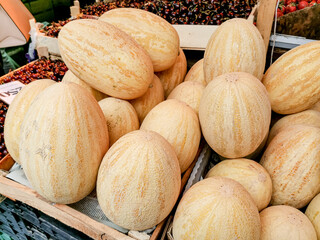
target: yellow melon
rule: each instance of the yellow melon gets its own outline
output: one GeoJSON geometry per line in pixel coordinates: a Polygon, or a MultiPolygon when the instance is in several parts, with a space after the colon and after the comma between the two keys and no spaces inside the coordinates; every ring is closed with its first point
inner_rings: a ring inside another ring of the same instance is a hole
{"type": "Polygon", "coordinates": [[[316,231],[317,237],[317,239],[320,239],[320,214],[319,216],[320,210],[320,194],[317,194],[312,200],[308,206],[305,212],[306,215],[309,219],[313,225],[316,231]]]}
{"type": "Polygon", "coordinates": [[[106,120],[108,126],[109,140],[109,146],[111,146],[122,136],[132,131],[136,130],[140,128],[138,117],[136,112],[132,105],[127,101],[110,97],[108,97],[98,102],[100,107],[102,110],[106,120]]]}
{"type": "Polygon", "coordinates": [[[98,169],[102,159],[108,148],[108,131],[106,122],[104,118],[103,113],[94,97],[86,90],[78,85],[73,83],[56,83],[43,90],[31,104],[26,114],[21,126],[19,145],[20,160],[24,171],[33,188],[41,195],[51,202],[66,204],[73,203],[78,201],[86,196],[95,188],[98,169]]]}
{"type": "Polygon", "coordinates": [[[202,132],[207,142],[211,147],[215,151],[220,155],[227,158],[237,158],[244,157],[254,152],[264,140],[268,132],[271,118],[271,108],[266,89],[260,81],[252,75],[248,73],[235,72],[222,75],[217,77],[206,86],[200,102],[199,112],[199,116],[202,132]]]}
{"type": "Polygon", "coordinates": [[[185,82],[189,81],[193,81],[198,82],[206,86],[207,83],[204,78],[203,63],[204,59],[203,58],[199,60],[191,67],[191,68],[187,73],[184,80],[185,82]]]}
{"type": "Polygon", "coordinates": [[[258,210],[253,200],[250,195],[241,184],[231,179],[222,177],[213,177],[200,181],[193,186],[185,193],[180,202],[175,213],[173,223],[173,235],[175,240],[200,240],[213,239],[217,240],[238,239],[260,240],[260,219],[258,210]]]}
{"type": "Polygon", "coordinates": [[[179,194],[181,183],[181,178],[178,160],[172,146],[161,136],[157,132],[138,130],[127,134],[120,138],[109,150],[104,157],[99,170],[97,182],[97,197],[102,210],[109,219],[120,226],[128,229],[139,230],[144,230],[152,227],[161,222],[170,212],[174,206],[179,194]]]}

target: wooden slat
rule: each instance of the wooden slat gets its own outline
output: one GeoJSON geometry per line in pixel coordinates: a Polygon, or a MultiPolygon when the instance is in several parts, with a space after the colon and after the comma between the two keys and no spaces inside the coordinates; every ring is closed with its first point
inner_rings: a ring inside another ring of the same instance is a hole
{"type": "Polygon", "coordinates": [[[15,162],[9,154],[8,153],[5,157],[0,160],[0,169],[3,170],[9,171],[9,169],[13,166],[15,162]]]}
{"type": "Polygon", "coordinates": [[[133,238],[121,233],[116,230],[109,227],[101,223],[96,221],[72,208],[66,205],[60,204],[55,204],[48,202],[42,197],[33,190],[29,188],[4,177],[0,176],[0,194],[15,199],[35,208],[67,225],[80,231],[94,239],[119,240],[133,240],[133,238]]]}
{"type": "Polygon", "coordinates": [[[269,40],[271,33],[272,26],[275,13],[275,11],[277,0],[260,0],[259,5],[259,7],[257,17],[257,23],[256,25],[261,34],[265,44],[266,52],[267,52],[269,44],[269,40]]]}

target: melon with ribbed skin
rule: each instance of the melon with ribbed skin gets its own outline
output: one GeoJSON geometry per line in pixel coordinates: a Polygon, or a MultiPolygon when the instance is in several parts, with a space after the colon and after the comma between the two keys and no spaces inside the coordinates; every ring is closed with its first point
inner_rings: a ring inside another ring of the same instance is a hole
{"type": "Polygon", "coordinates": [[[286,128],[275,136],[268,146],[262,157],[260,164],[267,170],[271,177],[273,186],[273,190],[271,202],[272,205],[289,205],[297,208],[301,208],[308,204],[316,194],[320,192],[320,128],[304,125],[294,125],[286,128]]]}
{"type": "Polygon", "coordinates": [[[187,191],[182,198],[177,208],[173,222],[173,236],[175,240],[203,240],[212,239],[219,240],[242,239],[259,240],[260,234],[260,221],[258,209],[250,195],[241,184],[231,179],[222,177],[212,177],[198,182],[187,191]]]}
{"type": "Polygon", "coordinates": [[[274,137],[275,136],[281,131],[288,126],[299,124],[306,125],[308,125],[320,128],[320,112],[313,110],[306,110],[298,113],[285,116],[278,120],[272,127],[269,134],[268,141],[268,145],[274,137]]]}
{"type": "Polygon", "coordinates": [[[159,77],[159,78],[162,84],[163,85],[165,98],[167,98],[173,89],[183,81],[187,71],[187,61],[184,53],[182,49],[180,48],[178,57],[177,57],[175,62],[173,66],[168,69],[164,71],[154,73],[159,77]]]}
{"type": "Polygon", "coordinates": [[[26,86],[22,88],[20,92],[17,95],[9,106],[6,116],[4,126],[4,138],[7,150],[11,156],[17,163],[21,164],[19,156],[19,148],[20,128],[26,113],[28,111],[29,107],[32,102],[41,91],[55,83],[55,81],[47,79],[43,79],[41,80],[37,80],[32,82],[26,86]]]}
{"type": "Polygon", "coordinates": [[[193,161],[198,150],[201,136],[201,132],[197,114],[193,111],[191,107],[180,101],[175,99],[169,99],[159,104],[150,111],[142,123],[140,129],[155,131],[164,137],[173,147],[179,160],[181,172],[184,172],[190,165],[193,161]]]}
{"type": "Polygon", "coordinates": [[[313,225],[316,231],[317,237],[317,239],[320,239],[320,214],[319,216],[320,210],[320,194],[319,194],[315,197],[314,197],[308,206],[305,212],[306,215],[309,219],[313,225]]]}
{"type": "Polygon", "coordinates": [[[320,55],[320,41],[317,41],[301,45],[285,53],[272,64],[266,72],[262,80],[269,94],[269,97],[271,102],[272,110],[280,114],[290,114],[299,112],[307,109],[311,107],[320,100],[320,71],[319,67],[320,55]]]}
{"type": "Polygon", "coordinates": [[[207,83],[204,78],[203,62],[204,60],[203,58],[201,59],[195,63],[187,73],[184,80],[185,82],[189,81],[193,81],[198,82],[204,85],[205,87],[207,84],[207,83]]]}
{"type": "Polygon", "coordinates": [[[271,199],[272,189],[272,184],[270,176],[266,170],[258,163],[252,160],[246,159],[232,159],[228,160],[225,160],[219,163],[209,170],[205,178],[213,177],[217,176],[230,178],[240,183],[250,194],[255,202],[257,206],[259,211],[267,207],[271,199]]]}
{"type": "Polygon", "coordinates": [[[297,209],[292,207],[283,205],[273,206],[267,208],[260,212],[261,224],[261,235],[260,240],[283,240],[287,239],[294,240],[317,240],[317,238],[315,230],[307,216],[297,209]]]}
{"type": "Polygon", "coordinates": [[[113,9],[106,12],[100,16],[99,20],[110,23],[132,36],[149,54],[152,60],[153,66],[155,72],[163,71],[169,68],[174,64],[179,52],[180,40],[177,32],[167,21],[153,13],[144,10],[133,8],[116,8],[118,9],[113,9]]]}
{"type": "Polygon", "coordinates": [[[77,202],[86,196],[94,189],[99,166],[102,159],[108,148],[108,131],[106,122],[104,118],[103,113],[94,97],[86,90],[78,85],[73,83],[57,83],[42,91],[33,102],[30,106],[21,126],[21,131],[19,144],[20,160],[25,173],[33,188],[41,195],[51,202],[66,204],[77,202]]]}
{"type": "Polygon", "coordinates": [[[188,105],[198,114],[199,110],[200,100],[202,95],[205,88],[205,87],[202,83],[191,81],[187,81],[189,82],[183,82],[180,84],[175,88],[173,90],[169,95],[167,99],[176,99],[186,103],[188,105]]]}
{"type": "Polygon", "coordinates": [[[271,119],[271,108],[266,89],[260,81],[252,75],[248,73],[230,73],[219,76],[209,83],[205,89],[200,102],[199,113],[199,117],[203,134],[207,142],[211,147],[215,151],[220,155],[227,158],[239,158],[244,157],[254,152],[262,142],[268,132],[271,119]]]}
{"type": "Polygon", "coordinates": [[[135,110],[131,104],[127,101],[110,97],[108,97],[98,102],[100,107],[102,110],[106,120],[108,126],[109,138],[109,146],[112,146],[119,138],[127,133],[132,132],[130,131],[138,130],[140,126],[137,114],[135,110]]]}
{"type": "Polygon", "coordinates": [[[104,93],[100,92],[95,89],[91,87],[84,81],[83,81],[77,77],[69,70],[65,73],[65,74],[62,80],[62,82],[72,82],[77,84],[83,87],[89,91],[95,98],[98,101],[102,100],[102,99],[107,97],[104,93]]]}
{"type": "Polygon", "coordinates": [[[159,78],[155,75],[154,76],[153,82],[149,85],[149,88],[146,93],[142,96],[136,99],[130,101],[130,102],[135,109],[137,113],[139,119],[140,125],[144,119],[151,109],[161,102],[164,101],[164,90],[159,78]]]}
{"type": "Polygon", "coordinates": [[[266,55],[264,43],[260,33],[254,25],[245,19],[236,18],[226,21],[220,25],[216,31],[214,32],[209,40],[205,50],[203,66],[204,64],[204,76],[207,83],[211,81],[216,77],[223,74],[231,72],[246,72],[252,74],[261,81],[265,67],[266,55]]]}
{"type": "Polygon", "coordinates": [[[65,25],[60,31],[58,40],[60,52],[63,60],[69,69],[78,77],[97,90],[113,97],[125,99],[133,99],[142,96],[147,90],[153,78],[153,66],[149,55],[134,39],[127,34],[116,27],[106,22],[89,19],[82,19],[72,21],[65,25]]]}
{"type": "Polygon", "coordinates": [[[138,130],[127,134],[122,137],[112,146],[104,157],[99,170],[97,184],[97,197],[102,210],[109,219],[118,225],[128,229],[137,230],[144,230],[152,227],[159,223],[169,214],[176,202],[179,194],[181,183],[181,178],[178,160],[172,146],[161,136],[157,132],[138,130]]]}

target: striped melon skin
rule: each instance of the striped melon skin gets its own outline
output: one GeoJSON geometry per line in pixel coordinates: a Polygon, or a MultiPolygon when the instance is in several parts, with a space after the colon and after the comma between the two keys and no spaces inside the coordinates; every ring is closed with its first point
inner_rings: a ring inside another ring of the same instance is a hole
{"type": "Polygon", "coordinates": [[[55,81],[47,79],[43,79],[41,80],[37,80],[32,82],[21,89],[21,90],[17,95],[9,106],[6,116],[4,126],[4,140],[8,151],[11,156],[17,163],[21,164],[19,156],[19,148],[20,128],[26,113],[28,110],[32,102],[41,91],[55,83],[55,81]]]}
{"type": "Polygon", "coordinates": [[[169,99],[159,104],[150,111],[142,123],[140,129],[155,131],[164,137],[173,147],[179,160],[181,172],[184,172],[190,165],[193,161],[198,150],[201,136],[201,132],[198,117],[191,107],[180,101],[175,99],[169,99]]]}
{"type": "Polygon", "coordinates": [[[173,222],[173,236],[175,240],[207,240],[212,239],[219,240],[242,239],[259,240],[260,234],[260,221],[258,209],[250,195],[241,184],[231,179],[222,177],[212,177],[198,182],[187,191],[182,198],[177,208],[173,222]]]}
{"type": "Polygon", "coordinates": [[[164,90],[159,78],[155,75],[154,74],[154,78],[152,82],[149,86],[149,88],[146,93],[142,96],[136,99],[130,101],[130,102],[135,109],[137,113],[139,119],[140,125],[144,119],[151,109],[161,102],[164,101],[164,90]]]}
{"type": "Polygon", "coordinates": [[[154,73],[159,77],[159,78],[163,86],[165,98],[167,98],[171,91],[184,80],[187,70],[187,61],[184,53],[182,49],[180,48],[179,52],[179,56],[177,57],[175,62],[173,66],[168,69],[164,71],[154,73]]]}
{"type": "Polygon", "coordinates": [[[181,178],[178,160],[172,147],[165,139],[155,132],[149,131],[138,130],[127,134],[122,137],[112,146],[104,157],[99,170],[97,184],[97,197],[102,210],[111,221],[127,229],[140,230],[144,230],[152,227],[159,223],[169,214],[178,198],[181,184],[181,178]]]}
{"type": "Polygon", "coordinates": [[[200,102],[199,112],[199,116],[202,132],[207,142],[211,147],[215,151],[220,155],[227,158],[239,158],[244,157],[252,153],[257,149],[264,139],[268,132],[271,119],[271,109],[267,92],[262,83],[256,78],[249,73],[230,73],[219,76],[209,83],[205,89],[200,102]]]}
{"type": "Polygon", "coordinates": [[[62,82],[72,82],[77,84],[83,87],[89,91],[95,98],[98,101],[102,100],[102,99],[107,97],[104,93],[100,92],[93,88],[88,85],[88,84],[77,77],[69,70],[65,73],[65,74],[62,80],[62,82]]]}
{"type": "Polygon", "coordinates": [[[274,137],[275,136],[281,131],[287,127],[293,125],[300,124],[304,125],[308,125],[320,128],[320,112],[313,110],[306,110],[301,112],[289,115],[283,117],[274,124],[270,130],[269,136],[268,139],[268,145],[274,137]]]}
{"type": "Polygon", "coordinates": [[[110,97],[108,97],[98,102],[100,107],[104,114],[107,123],[109,136],[109,146],[112,146],[119,138],[127,133],[132,132],[130,131],[138,130],[140,126],[137,114],[135,110],[131,104],[127,101],[110,97]]]}
{"type": "Polygon", "coordinates": [[[58,41],[62,58],[67,66],[76,76],[84,81],[92,87],[110,96],[125,99],[133,99],[142,96],[147,90],[153,78],[153,69],[152,62],[148,54],[134,39],[124,32],[112,25],[106,22],[89,19],[81,19],[72,21],[65,25],[60,31],[58,41]]]}
{"type": "Polygon", "coordinates": [[[205,50],[203,66],[204,64],[204,76],[207,83],[208,83],[214,78],[220,75],[231,72],[246,72],[251,74],[260,80],[262,79],[265,66],[266,56],[264,43],[260,33],[254,25],[245,19],[237,18],[226,21],[220,25],[216,31],[214,32],[209,40],[205,50]]]}
{"type": "Polygon", "coordinates": [[[267,207],[271,199],[272,189],[272,184],[270,176],[266,170],[258,163],[252,160],[243,158],[241,159],[235,159],[225,160],[219,163],[209,170],[205,178],[213,177],[217,176],[230,178],[238,182],[248,191],[255,202],[259,211],[267,207]]]}
{"type": "Polygon", "coordinates": [[[176,99],[186,103],[188,105],[195,111],[198,116],[200,101],[201,97],[205,88],[205,87],[202,83],[191,81],[187,81],[189,82],[183,82],[180,84],[175,88],[173,90],[169,95],[167,99],[176,99]]]}
{"type": "Polygon", "coordinates": [[[271,202],[272,205],[289,205],[297,208],[301,208],[308,204],[314,196],[320,192],[320,129],[315,127],[303,125],[294,125],[286,128],[275,136],[268,146],[262,157],[260,164],[267,170],[271,177],[273,186],[273,190],[271,202]]]}
{"type": "Polygon", "coordinates": [[[149,54],[153,64],[153,67],[155,72],[163,71],[169,68],[174,64],[179,52],[180,41],[179,36],[175,29],[167,21],[153,13],[147,11],[134,8],[116,8],[118,9],[113,9],[106,12],[98,19],[112,24],[125,32],[134,38],[149,54]]]}
{"type": "Polygon", "coordinates": [[[320,56],[320,40],[302,45],[291,50],[282,55],[279,59],[271,65],[263,77],[262,81],[268,92],[271,103],[272,109],[274,111],[281,114],[290,114],[299,112],[307,109],[311,107],[320,100],[320,70],[319,66],[320,56]]]}
{"type": "Polygon", "coordinates": [[[204,85],[205,87],[207,84],[207,83],[204,78],[203,62],[204,60],[203,58],[201,59],[195,63],[187,73],[184,80],[185,82],[189,81],[193,81],[198,82],[204,85]]]}
{"type": "Polygon", "coordinates": [[[319,216],[320,210],[320,194],[316,194],[318,195],[312,199],[305,212],[306,215],[309,219],[313,225],[316,231],[317,237],[318,240],[320,239],[320,214],[319,216]]]}
{"type": "Polygon", "coordinates": [[[291,240],[317,240],[316,232],[309,219],[300,211],[292,207],[283,205],[277,206],[272,206],[265,209],[260,213],[261,223],[261,235],[260,240],[290,239],[291,240]]]}
{"type": "Polygon", "coordinates": [[[99,166],[102,159],[108,148],[108,129],[102,111],[97,102],[88,91],[74,83],[57,83],[42,91],[33,102],[30,106],[22,124],[19,144],[20,158],[23,169],[30,183],[37,192],[48,200],[52,202],[67,204],[76,202],[83,198],[87,195],[94,189],[99,166]]]}

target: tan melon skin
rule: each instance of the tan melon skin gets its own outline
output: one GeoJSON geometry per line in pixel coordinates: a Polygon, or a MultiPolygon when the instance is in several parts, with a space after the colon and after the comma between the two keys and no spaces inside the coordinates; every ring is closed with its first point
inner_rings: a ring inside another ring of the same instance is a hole
{"type": "Polygon", "coordinates": [[[164,101],[164,90],[159,78],[155,75],[154,76],[152,83],[150,84],[148,89],[146,93],[142,96],[136,99],[130,101],[130,102],[135,109],[137,113],[139,120],[140,124],[141,124],[146,116],[151,110],[154,107],[161,102],[164,101]]]}
{"type": "Polygon", "coordinates": [[[283,205],[273,206],[267,208],[260,212],[261,226],[261,235],[260,240],[317,240],[316,232],[309,219],[300,211],[292,207],[283,205]]]}
{"type": "Polygon", "coordinates": [[[316,231],[317,237],[318,240],[320,239],[320,214],[319,216],[320,210],[320,194],[317,194],[312,200],[308,206],[305,212],[306,216],[308,217],[316,231]]]}
{"type": "Polygon", "coordinates": [[[201,59],[195,63],[187,73],[184,80],[185,82],[189,81],[193,81],[198,82],[204,85],[205,87],[207,84],[207,83],[204,78],[203,62],[204,60],[203,58],[201,59]]]}
{"type": "Polygon", "coordinates": [[[273,186],[273,190],[271,202],[272,205],[289,205],[297,208],[301,208],[308,204],[316,194],[320,193],[320,129],[315,127],[303,125],[294,125],[286,128],[275,136],[268,146],[262,157],[260,164],[267,170],[271,177],[273,186]]]}
{"type": "Polygon", "coordinates": [[[187,82],[183,82],[173,89],[173,90],[169,95],[167,99],[176,99],[186,103],[188,105],[195,111],[198,116],[200,101],[201,97],[205,88],[206,87],[202,84],[198,82],[189,81],[187,82]]]}
{"type": "Polygon", "coordinates": [[[187,61],[184,53],[182,49],[180,48],[179,52],[179,56],[177,57],[175,62],[173,66],[166,70],[161,72],[157,72],[155,73],[159,78],[163,86],[165,99],[166,99],[173,89],[177,86],[183,81],[187,71],[187,61]]]}
{"type": "Polygon", "coordinates": [[[262,79],[265,66],[266,56],[264,42],[258,29],[250,22],[244,19],[239,18],[235,18],[227,21],[220,25],[216,31],[214,32],[209,40],[205,50],[203,66],[204,68],[204,76],[207,83],[209,83],[214,78],[220,75],[231,72],[246,72],[251,74],[260,80],[262,79]]]}
{"type": "Polygon", "coordinates": [[[131,104],[127,101],[110,97],[108,97],[98,102],[100,107],[103,112],[108,126],[109,138],[109,146],[112,146],[119,138],[127,133],[132,132],[130,131],[138,130],[140,126],[137,114],[135,110],[131,104]]]}
{"type": "Polygon", "coordinates": [[[63,60],[67,66],[76,76],[84,81],[92,87],[110,96],[125,99],[133,99],[142,96],[147,90],[153,78],[153,69],[152,62],[148,54],[136,41],[123,31],[106,22],[89,19],[81,19],[72,21],[65,25],[60,31],[58,41],[61,54],[63,60]]]}
{"type": "Polygon", "coordinates": [[[319,101],[311,107],[310,110],[315,110],[320,112],[320,101],[319,101]]]}
{"type": "Polygon", "coordinates": [[[155,72],[163,71],[171,67],[175,62],[179,52],[180,40],[177,32],[167,21],[153,13],[143,10],[132,8],[116,8],[118,9],[113,9],[106,12],[98,19],[112,24],[125,32],[135,39],[149,54],[152,60],[153,66],[155,72]]]}
{"type": "Polygon", "coordinates": [[[272,64],[266,72],[262,80],[263,83],[268,91],[273,111],[282,114],[290,114],[299,112],[307,109],[311,107],[320,100],[320,72],[319,68],[320,54],[320,41],[316,41],[307,44],[301,45],[283,54],[277,61],[272,64]]]}
{"type": "Polygon", "coordinates": [[[99,101],[107,97],[104,93],[100,92],[95,89],[91,87],[85,82],[74,75],[71,71],[72,70],[68,70],[65,74],[62,80],[62,82],[72,82],[77,84],[83,87],[89,91],[95,98],[98,102],[99,101]]]}
{"type": "Polygon", "coordinates": [[[229,73],[217,77],[207,85],[201,98],[199,110],[199,116],[202,132],[209,146],[220,155],[227,158],[239,158],[244,157],[254,152],[263,141],[268,132],[271,119],[271,109],[266,90],[261,82],[256,78],[250,74],[246,73],[229,73]]]}
{"type": "Polygon", "coordinates": [[[150,111],[142,123],[139,129],[154,131],[163,136],[173,147],[179,160],[181,172],[184,172],[190,165],[193,161],[195,157],[199,147],[201,135],[201,132],[198,118],[195,112],[187,104],[175,99],[169,99],[159,104],[150,111]]]}
{"type": "Polygon", "coordinates": [[[269,144],[274,137],[275,136],[281,131],[288,126],[299,124],[308,125],[320,128],[320,112],[313,110],[306,110],[301,112],[289,115],[283,117],[274,124],[271,129],[268,138],[267,144],[269,144]]]}
{"type": "Polygon", "coordinates": [[[26,113],[28,110],[32,102],[41,91],[55,83],[55,81],[47,79],[40,80],[36,80],[25,86],[20,91],[9,106],[6,116],[4,126],[4,140],[8,151],[11,156],[17,163],[21,164],[19,154],[19,148],[20,128],[26,113]]]}
{"type": "Polygon", "coordinates": [[[230,178],[238,182],[248,191],[255,202],[259,211],[267,207],[271,199],[272,191],[272,182],[270,176],[266,170],[258,163],[252,160],[241,158],[243,159],[235,159],[225,160],[219,163],[209,170],[205,178],[213,177],[218,176],[230,178]]]}
{"type": "Polygon", "coordinates": [[[41,195],[51,202],[66,204],[77,202],[86,196],[94,189],[99,166],[102,159],[108,148],[108,133],[107,126],[102,111],[94,98],[88,91],[74,83],[57,83],[42,91],[33,102],[30,107],[21,126],[20,147],[20,159],[25,173],[33,188],[41,195]]]}
{"type": "Polygon", "coordinates": [[[173,222],[173,236],[175,240],[212,240],[210,239],[220,240],[241,239],[260,240],[260,221],[258,209],[250,195],[241,184],[231,179],[222,177],[212,177],[198,182],[187,191],[182,198],[177,208],[173,222]]]}
{"type": "Polygon", "coordinates": [[[176,202],[179,194],[181,183],[181,178],[178,160],[172,147],[166,140],[157,133],[149,131],[138,130],[127,134],[122,137],[112,146],[104,157],[99,170],[97,184],[97,197],[102,210],[111,221],[127,229],[140,230],[144,230],[152,227],[159,223],[169,214],[176,202]]]}

